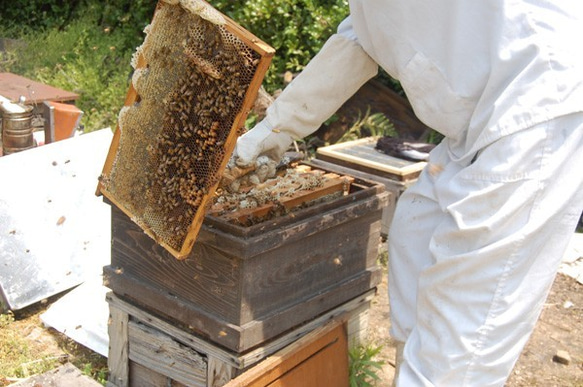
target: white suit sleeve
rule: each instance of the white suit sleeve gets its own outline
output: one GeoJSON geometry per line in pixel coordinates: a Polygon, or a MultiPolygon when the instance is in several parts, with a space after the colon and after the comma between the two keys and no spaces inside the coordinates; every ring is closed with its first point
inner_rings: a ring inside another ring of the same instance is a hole
{"type": "Polygon", "coordinates": [[[337,34],[332,35],[319,52],[309,63],[297,78],[292,81],[268,109],[265,119],[240,138],[237,143],[236,154],[241,165],[254,161],[258,155],[265,155],[278,160],[293,140],[302,138],[316,131],[322,123],[335,113],[347,99],[351,97],[363,84],[378,73],[378,65],[360,46],[352,29],[350,16],[340,24],[337,34]]]}

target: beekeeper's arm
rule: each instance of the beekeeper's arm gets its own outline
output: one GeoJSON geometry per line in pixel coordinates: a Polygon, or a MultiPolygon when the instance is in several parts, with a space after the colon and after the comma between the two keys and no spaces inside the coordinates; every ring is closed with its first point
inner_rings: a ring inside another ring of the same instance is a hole
{"type": "Polygon", "coordinates": [[[246,166],[254,164],[258,156],[264,155],[274,160],[279,160],[285,151],[294,140],[303,138],[317,130],[323,122],[333,115],[341,106],[350,97],[367,81],[378,73],[378,65],[361,47],[352,28],[352,21],[349,16],[340,25],[337,33],[331,36],[317,55],[315,55],[298,77],[293,80],[267,110],[266,117],[253,128],[238,139],[234,154],[237,165],[246,166]]]}

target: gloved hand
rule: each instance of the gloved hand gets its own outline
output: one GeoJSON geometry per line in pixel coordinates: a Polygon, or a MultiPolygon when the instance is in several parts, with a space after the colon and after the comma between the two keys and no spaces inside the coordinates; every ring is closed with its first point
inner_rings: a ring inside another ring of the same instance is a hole
{"type": "Polygon", "coordinates": [[[234,153],[235,162],[237,166],[245,168],[251,166],[260,155],[268,157],[274,161],[279,161],[284,152],[291,144],[294,141],[290,134],[271,127],[267,120],[263,120],[250,130],[244,134],[238,139],[234,153]]]}
{"type": "Polygon", "coordinates": [[[293,141],[292,137],[288,134],[272,128],[266,120],[263,120],[254,127],[239,138],[232,156],[223,175],[221,186],[232,192],[237,192],[243,187],[260,184],[266,180],[275,176],[277,167],[281,158],[285,151],[293,141]]]}
{"type": "Polygon", "coordinates": [[[236,156],[233,155],[229,161],[220,183],[220,186],[230,192],[238,192],[248,187],[255,186],[275,176],[278,163],[266,156],[260,156],[253,161],[253,164],[245,167],[241,167],[236,164],[236,156]]]}
{"type": "MultiPolygon", "coordinates": [[[[363,84],[377,73],[378,65],[366,53],[356,40],[352,31],[351,21],[349,17],[342,23],[338,34],[333,35],[299,75],[283,91],[267,109],[265,118],[253,128],[239,138],[234,151],[231,164],[241,169],[230,176],[248,173],[255,170],[260,166],[270,164],[257,161],[260,156],[265,156],[277,164],[280,159],[294,139],[301,139],[316,131],[322,123],[338,110],[342,104],[358,90],[363,84]]],[[[268,168],[268,175],[272,169],[268,168]]],[[[260,174],[259,181],[264,174],[260,174]]]]}

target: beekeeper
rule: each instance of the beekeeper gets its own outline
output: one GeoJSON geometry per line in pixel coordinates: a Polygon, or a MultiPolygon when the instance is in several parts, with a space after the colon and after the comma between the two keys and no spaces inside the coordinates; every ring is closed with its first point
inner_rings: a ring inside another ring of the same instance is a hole
{"type": "Polygon", "coordinates": [[[241,166],[253,164],[260,154],[278,159],[293,140],[311,134],[369,79],[377,74],[379,65],[400,82],[419,119],[446,137],[430,155],[429,163],[415,184],[399,198],[389,237],[389,286],[392,336],[400,343],[397,386],[503,386],[533,329],[583,207],[583,58],[577,42],[583,34],[583,7],[576,1],[509,1],[350,0],[351,14],[301,73],[269,107],[266,118],[238,140],[234,160],[241,166]]]}

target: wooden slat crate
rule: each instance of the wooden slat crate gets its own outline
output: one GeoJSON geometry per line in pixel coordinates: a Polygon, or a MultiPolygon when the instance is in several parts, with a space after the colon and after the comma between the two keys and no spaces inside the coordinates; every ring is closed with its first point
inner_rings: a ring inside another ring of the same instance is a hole
{"type": "Polygon", "coordinates": [[[205,8],[212,17],[204,18],[192,11],[192,2],[188,0],[159,2],[151,24],[147,27],[144,42],[137,50],[132,63],[134,70],[131,86],[119,115],[117,127],[97,190],[125,213],[152,238],[177,258],[182,259],[188,256],[204,218],[205,209],[218,184],[248,113],[251,109],[264,76],[274,53],[273,49],[224,15],[209,6],[205,8]]]}
{"type": "Polygon", "coordinates": [[[268,357],[275,358],[292,354],[301,355],[305,350],[301,343],[306,340],[321,339],[325,340],[329,334],[331,321],[341,321],[347,330],[341,346],[362,344],[359,340],[368,328],[366,316],[375,292],[373,288],[367,292],[319,316],[307,323],[297,327],[244,354],[235,353],[214,344],[155,315],[150,314],[127,300],[110,293],[106,296],[110,307],[110,320],[109,327],[110,347],[108,363],[110,373],[108,387],[188,386],[211,387],[220,387],[268,357]]]}
{"type": "Polygon", "coordinates": [[[112,250],[111,265],[104,268],[106,285],[120,296],[130,300],[151,313],[162,316],[225,348],[240,353],[247,351],[373,288],[380,282],[382,273],[377,261],[380,233],[381,213],[390,196],[382,185],[354,178],[348,194],[247,227],[232,223],[230,219],[207,216],[190,255],[182,260],[177,260],[148,237],[121,211],[112,206],[112,250]]]}

